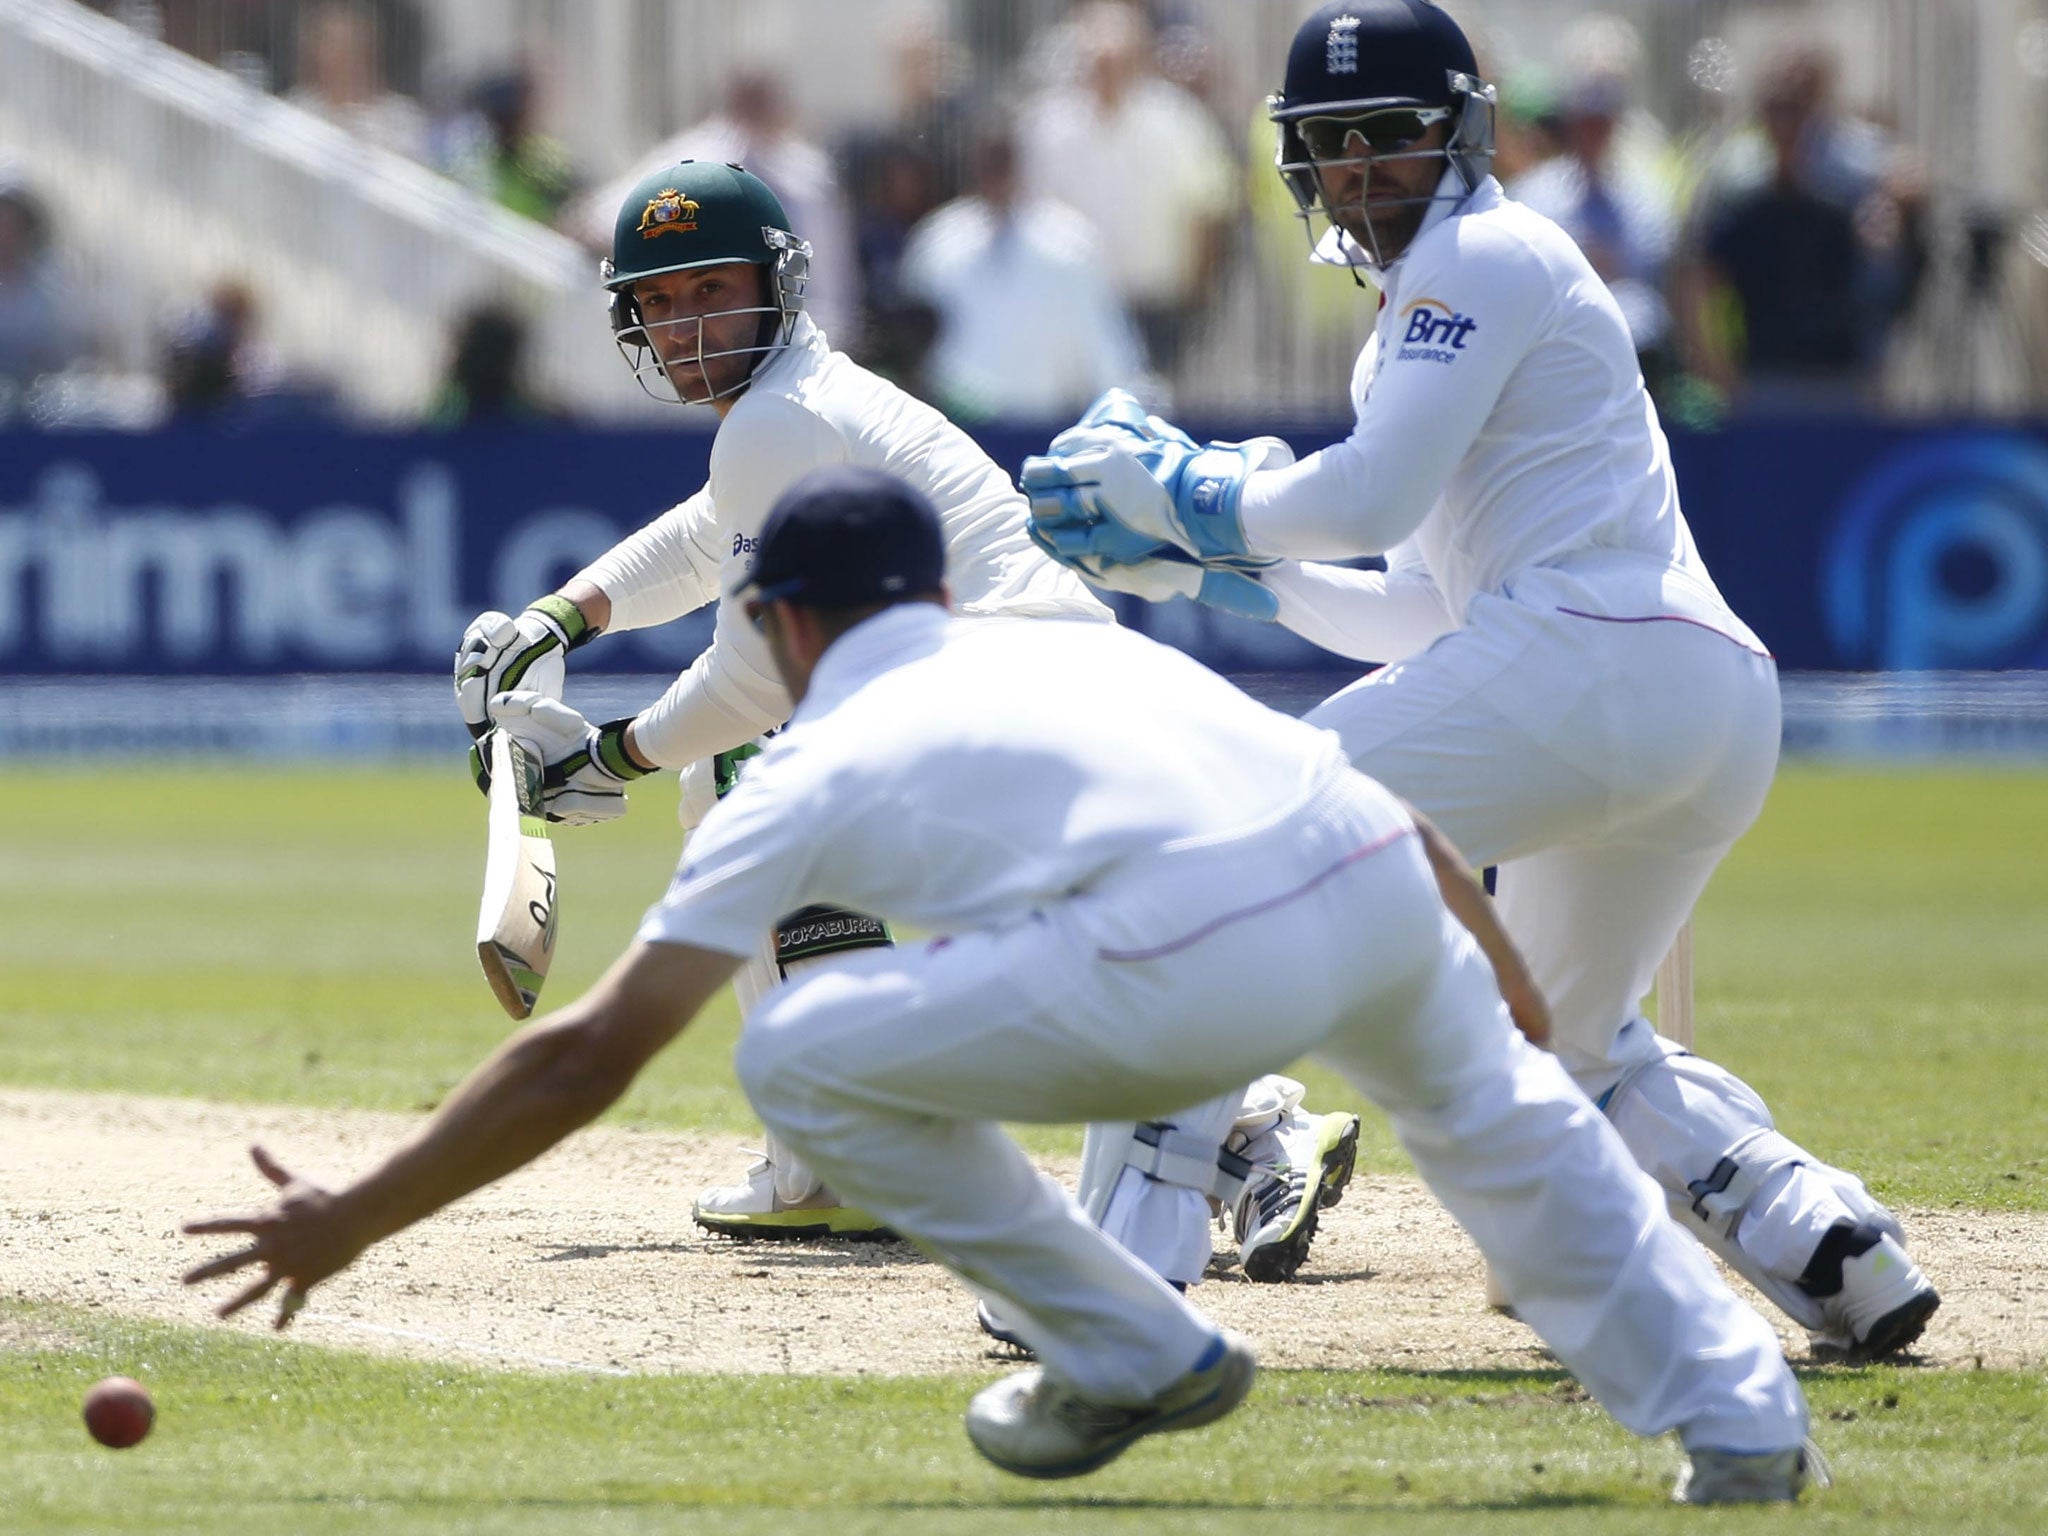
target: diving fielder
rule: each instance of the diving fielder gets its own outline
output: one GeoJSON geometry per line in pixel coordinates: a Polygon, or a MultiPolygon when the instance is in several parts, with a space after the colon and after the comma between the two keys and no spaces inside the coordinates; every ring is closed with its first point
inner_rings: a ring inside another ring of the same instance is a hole
{"type": "MultiPolygon", "coordinates": [[[[941,508],[951,586],[964,615],[1112,620],[1083,583],[1032,546],[1022,495],[969,438],[935,411],[837,353],[802,308],[809,254],[768,186],[738,166],[688,161],[646,178],[624,201],[603,275],[619,346],[643,387],[658,398],[711,406],[719,415],[708,485],[516,617],[487,612],[470,626],[456,659],[456,694],[473,736],[497,723],[546,748],[558,764],[547,793],[550,819],[587,822],[623,814],[625,784],[661,766],[684,768],[683,822],[692,827],[731,784],[757,738],[786,720],[791,703],[758,635],[720,595],[752,567],[759,528],[776,494],[810,468],[847,462],[899,473],[941,508]],[[565,655],[600,634],[665,623],[709,603],[719,604],[713,643],[662,697],[635,717],[594,728],[561,701],[565,655]],[[495,709],[492,698],[514,688],[544,696],[495,709]]],[[[1210,1256],[1209,1198],[1230,1206],[1246,1275],[1284,1281],[1305,1258],[1321,1206],[1335,1203],[1353,1169],[1357,1116],[1306,1112],[1300,1083],[1275,1075],[1231,1099],[1184,1110],[1163,1126],[1092,1127],[1084,1155],[1082,1198],[1099,1220],[1174,1283],[1197,1283],[1210,1256]]],[[[884,1230],[873,1214],[845,1206],[801,1160],[772,1140],[743,1183],[703,1191],[693,1215],[706,1228],[733,1236],[863,1236],[884,1230]]],[[[747,1014],[780,976],[890,939],[876,919],[832,906],[781,914],[768,950],[742,970],[736,989],[747,1014]]]]}
{"type": "Polygon", "coordinates": [[[758,1006],[737,1048],[739,1078],[779,1140],[1005,1312],[1043,1361],[979,1392],[965,1416],[972,1443],[999,1468],[1045,1479],[1093,1471],[1143,1435],[1211,1423],[1245,1397],[1256,1369],[1247,1340],[1214,1326],[1099,1228],[1003,1134],[1000,1121],[1146,1120],[1317,1050],[1385,1108],[1421,1172],[1509,1282],[1528,1320],[1611,1413],[1638,1434],[1678,1430],[1690,1461],[1679,1495],[1689,1502],[1790,1501],[1809,1474],[1805,1404],[1771,1331],[1664,1217],[1659,1193],[1556,1062],[1516,1033],[1502,982],[1528,1035],[1543,1035],[1542,1005],[1470,873],[1435,831],[1349,765],[1333,735],[1265,709],[1190,659],[1110,624],[951,618],[945,608],[946,542],[929,502],[899,479],[842,465],[800,479],[768,515],[746,599],[797,711],[693,837],[680,871],[624,956],[587,997],[505,1044],[404,1147],[351,1187],[328,1194],[255,1152],[282,1197],[269,1211],[192,1222],[188,1232],[247,1234],[250,1245],[193,1268],[188,1283],[255,1266],[227,1314],[283,1285],[279,1323],[367,1246],[528,1161],[611,1104],[751,953],[777,915],[813,903],[842,904],[940,933],[930,943],[861,951],[774,989],[758,1006]]]}
{"type": "Polygon", "coordinates": [[[1658,1036],[1639,1009],[1655,968],[1719,861],[1762,808],[1779,752],[1779,699],[1773,658],[1712,584],[1681,513],[1665,441],[1616,302],[1557,225],[1505,197],[1490,172],[1494,99],[1457,24],[1427,0],[1363,0],[1321,8],[1298,30],[1271,114],[1279,129],[1279,169],[1306,219],[1325,218],[1314,259],[1369,272],[1381,291],[1378,321],[1353,374],[1354,430],[1347,440],[1296,464],[1280,443],[1198,445],[1124,401],[1108,400],[1025,472],[1041,542],[1104,584],[1156,596],[1175,591],[1283,624],[1341,654],[1396,663],[1328,700],[1307,718],[1339,733],[1354,764],[1422,808],[1474,865],[1499,864],[1498,908],[1555,1011],[1555,1051],[1666,1194],[1673,1216],[1833,1352],[1864,1360],[1906,1348],[1940,1303],[1903,1248],[1900,1224],[1861,1184],[1782,1135],[1756,1093],[1726,1070],[1658,1036]],[[1369,574],[1315,562],[1385,552],[1389,569],[1369,574]]]}

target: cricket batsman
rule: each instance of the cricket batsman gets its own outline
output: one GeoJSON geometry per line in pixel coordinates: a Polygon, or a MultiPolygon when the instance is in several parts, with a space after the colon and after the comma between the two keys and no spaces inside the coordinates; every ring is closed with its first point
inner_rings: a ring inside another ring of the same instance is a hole
{"type": "Polygon", "coordinates": [[[1359,0],[1319,8],[1297,31],[1270,115],[1278,130],[1278,168],[1310,228],[1313,259],[1367,274],[1379,291],[1378,320],[1352,377],[1355,428],[1346,440],[1297,463],[1279,442],[1198,445],[1126,400],[1107,399],[1024,470],[1041,544],[1102,585],[1159,597],[1178,592],[1279,623],[1345,656],[1394,663],[1324,702],[1307,718],[1338,733],[1354,765],[1420,807],[1474,865],[1499,864],[1498,908],[1555,1012],[1554,1050],[1665,1193],[1673,1217],[1813,1335],[1817,1349],[1864,1361],[1909,1347],[1940,1303],[1936,1290],[1906,1253],[1900,1223],[1862,1185],[1782,1134],[1756,1092],[1725,1069],[1659,1036],[1639,1008],[1655,969],[1719,862],[1760,811],[1776,768],[1781,718],[1774,659],[1713,586],[1682,515],[1665,439],[1613,296],[1557,225],[1507,198],[1490,172],[1495,99],[1457,22],[1429,0],[1359,0]],[[1384,574],[1319,562],[1384,553],[1384,574]]]}
{"type": "MultiPolygon", "coordinates": [[[[1027,533],[1025,501],[1007,475],[945,417],[835,351],[803,308],[809,254],[770,188],[739,166],[687,161],[649,176],[625,198],[603,273],[616,340],[635,376],[657,398],[710,407],[719,417],[707,485],[517,616],[486,612],[470,625],[456,659],[456,693],[473,737],[502,724],[554,760],[547,809],[556,821],[595,821],[623,814],[628,783],[661,767],[683,769],[682,820],[692,827],[737,780],[740,764],[792,707],[762,638],[726,594],[752,570],[760,526],[777,494],[809,469],[840,463],[900,474],[939,508],[954,598],[967,618],[1113,620],[1084,582],[1036,549],[1027,533]],[[634,717],[594,726],[561,701],[565,657],[600,635],[666,623],[708,603],[718,605],[713,643],[664,695],[634,717]],[[531,695],[506,706],[491,701],[513,689],[531,695]]],[[[1188,1109],[1157,1125],[1092,1126],[1084,1153],[1080,1195],[1093,1216],[1174,1284],[1196,1284],[1210,1257],[1210,1199],[1232,1211],[1240,1261],[1253,1280],[1287,1280],[1306,1257],[1320,1207],[1336,1203],[1354,1167],[1358,1117],[1306,1111],[1299,1082],[1273,1074],[1231,1098],[1188,1109]]],[[[805,1162],[771,1136],[743,1183],[704,1190],[693,1214],[706,1229],[737,1237],[870,1237],[886,1230],[874,1215],[843,1204],[805,1162]]],[[[828,905],[789,912],[735,984],[745,1014],[781,978],[891,940],[876,918],[828,905]]]]}

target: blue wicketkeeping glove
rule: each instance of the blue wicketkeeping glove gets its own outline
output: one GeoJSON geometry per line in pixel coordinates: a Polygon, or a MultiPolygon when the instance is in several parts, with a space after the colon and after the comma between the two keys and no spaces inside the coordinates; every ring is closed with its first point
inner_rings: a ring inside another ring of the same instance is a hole
{"type": "Polygon", "coordinates": [[[1292,452],[1277,438],[1262,438],[1243,443],[1194,444],[1165,437],[1150,440],[1108,441],[1027,461],[1023,484],[1038,518],[1042,501],[1067,500],[1084,508],[1092,516],[1179,548],[1200,562],[1252,560],[1239,515],[1243,484],[1252,473],[1292,463],[1292,452]],[[1049,460],[1060,467],[1063,476],[1039,468],[1049,460]]]}
{"type": "Polygon", "coordinates": [[[1130,446],[1171,440],[1191,451],[1197,446],[1185,432],[1159,416],[1147,414],[1134,395],[1120,388],[1111,388],[1096,399],[1074,425],[1054,438],[1047,453],[1058,456],[1111,442],[1130,446]]]}
{"type": "Polygon", "coordinates": [[[1277,615],[1277,598],[1253,574],[1260,561],[1219,559],[1213,566],[1202,563],[1178,541],[1167,493],[1130,452],[1107,446],[1068,455],[1034,457],[1025,462],[1020,480],[1032,505],[1027,530],[1038,547],[1097,587],[1137,595],[1155,603],[1180,595],[1244,617],[1270,621],[1277,615]]]}

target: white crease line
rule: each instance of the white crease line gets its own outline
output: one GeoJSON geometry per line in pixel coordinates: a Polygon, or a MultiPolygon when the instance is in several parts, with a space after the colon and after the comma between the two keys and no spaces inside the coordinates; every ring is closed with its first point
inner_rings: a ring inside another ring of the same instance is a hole
{"type": "Polygon", "coordinates": [[[622,1368],[531,1354],[525,1352],[458,1339],[430,1332],[396,1328],[307,1311],[298,1315],[301,1321],[319,1322],[346,1329],[464,1350],[546,1368],[584,1372],[615,1377],[630,1377],[639,1373],[622,1368]]]}

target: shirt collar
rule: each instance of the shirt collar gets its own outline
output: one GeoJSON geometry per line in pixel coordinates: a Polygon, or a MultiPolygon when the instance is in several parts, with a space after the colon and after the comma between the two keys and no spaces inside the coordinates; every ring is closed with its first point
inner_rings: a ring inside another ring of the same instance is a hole
{"type": "Polygon", "coordinates": [[[942,645],[953,618],[945,609],[933,603],[913,602],[891,606],[866,619],[833,640],[814,668],[805,697],[795,713],[798,720],[823,715],[869,682],[891,670],[931,654],[942,645]]]}
{"type": "Polygon", "coordinates": [[[761,384],[771,382],[784,370],[805,368],[812,357],[829,351],[829,344],[823,332],[808,314],[800,312],[796,318],[788,342],[769,355],[749,381],[749,389],[761,384]]]}

